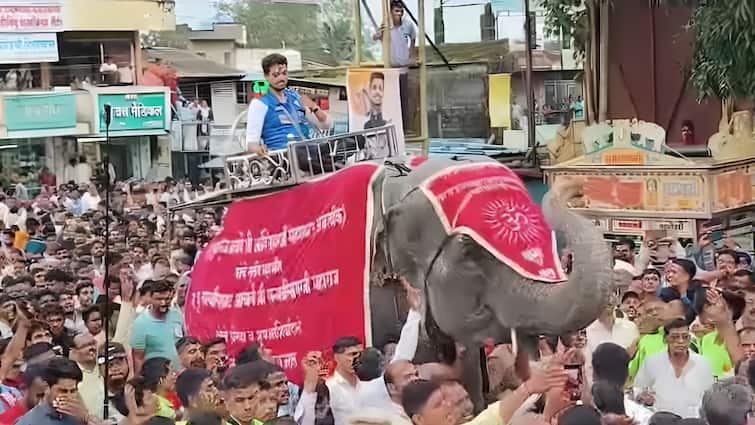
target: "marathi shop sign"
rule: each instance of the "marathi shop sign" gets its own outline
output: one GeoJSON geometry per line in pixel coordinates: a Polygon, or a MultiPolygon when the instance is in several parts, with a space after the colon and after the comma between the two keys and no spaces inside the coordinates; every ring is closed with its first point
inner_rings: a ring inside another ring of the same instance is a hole
{"type": "Polygon", "coordinates": [[[6,124],[8,131],[19,131],[75,128],[77,124],[77,112],[75,95],[70,93],[62,94],[28,95],[4,97],[4,103],[6,118],[6,124]]]}
{"type": "Polygon", "coordinates": [[[0,4],[0,33],[27,33],[31,32],[42,33],[52,33],[64,31],[63,7],[60,1],[47,1],[36,3],[32,0],[27,0],[0,4]]]}
{"type": "Polygon", "coordinates": [[[0,33],[0,63],[5,64],[34,63],[32,62],[55,62],[59,61],[57,35],[54,33],[0,33]]]}
{"type": "Polygon", "coordinates": [[[123,131],[154,130],[167,130],[170,118],[169,114],[167,96],[163,91],[159,93],[104,94],[98,95],[98,108],[100,112],[100,132],[105,132],[106,126],[104,115],[104,106],[109,104],[111,108],[111,120],[110,131],[114,132],[123,131]]]}

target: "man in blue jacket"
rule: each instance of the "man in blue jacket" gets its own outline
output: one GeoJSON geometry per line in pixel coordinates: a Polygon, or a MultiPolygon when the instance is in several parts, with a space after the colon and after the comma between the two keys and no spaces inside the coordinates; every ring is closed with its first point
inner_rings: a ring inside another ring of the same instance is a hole
{"type": "Polygon", "coordinates": [[[246,141],[248,149],[251,153],[263,154],[268,150],[280,150],[285,149],[290,141],[305,140],[310,138],[310,130],[313,125],[322,130],[332,128],[332,120],[310,97],[301,95],[295,91],[287,88],[288,82],[287,58],[279,54],[271,54],[262,59],[262,66],[265,77],[269,84],[269,92],[261,98],[252,100],[248,112],[246,141]]]}

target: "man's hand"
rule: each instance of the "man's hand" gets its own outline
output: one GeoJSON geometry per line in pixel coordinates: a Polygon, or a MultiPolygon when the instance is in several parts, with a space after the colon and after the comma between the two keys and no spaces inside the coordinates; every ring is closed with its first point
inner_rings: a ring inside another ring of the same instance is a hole
{"type": "Polygon", "coordinates": [[[697,245],[699,248],[703,248],[711,244],[712,242],[711,237],[711,233],[712,232],[708,231],[700,235],[700,236],[698,240],[697,245]]]}
{"type": "Polygon", "coordinates": [[[373,35],[373,40],[375,41],[382,40],[383,36],[384,33],[386,28],[385,24],[382,24],[379,28],[377,32],[373,35]]]}
{"type": "Polygon", "coordinates": [[[268,153],[266,146],[261,144],[249,144],[248,149],[249,153],[252,153],[261,156],[266,156],[268,153]]]}
{"type": "Polygon", "coordinates": [[[311,111],[315,109],[319,109],[319,107],[316,102],[313,101],[309,96],[305,95],[301,95],[302,105],[311,111]]]}
{"type": "Polygon", "coordinates": [[[304,378],[303,389],[308,392],[312,393],[316,391],[316,386],[319,381],[319,373],[322,366],[322,357],[320,352],[310,352],[304,357],[302,366],[304,373],[304,378]]]}
{"type": "Polygon", "coordinates": [[[89,423],[89,414],[85,405],[79,395],[74,397],[61,399],[56,402],[54,406],[58,412],[71,416],[79,420],[83,424],[89,423]]]}
{"type": "Polygon", "coordinates": [[[732,313],[722,295],[717,291],[712,289],[706,290],[706,304],[704,308],[704,312],[708,319],[717,327],[724,325],[731,324],[733,320],[732,313]]]}
{"type": "Polygon", "coordinates": [[[409,306],[412,310],[419,311],[421,307],[422,301],[421,290],[414,287],[403,277],[399,278],[401,284],[403,288],[406,292],[407,302],[409,306]]]}
{"type": "Polygon", "coordinates": [[[135,396],[135,388],[129,384],[125,384],[124,393],[125,403],[129,412],[128,421],[129,425],[142,425],[147,423],[155,415],[156,411],[149,411],[149,409],[138,407],[135,396]]]}
{"type": "Polygon", "coordinates": [[[655,403],[655,396],[652,392],[646,391],[641,392],[636,398],[637,401],[645,405],[646,406],[653,406],[655,403]]]}
{"type": "Polygon", "coordinates": [[[132,272],[129,268],[125,267],[120,269],[121,292],[121,297],[124,301],[129,302],[133,302],[135,293],[135,283],[132,272]]]}

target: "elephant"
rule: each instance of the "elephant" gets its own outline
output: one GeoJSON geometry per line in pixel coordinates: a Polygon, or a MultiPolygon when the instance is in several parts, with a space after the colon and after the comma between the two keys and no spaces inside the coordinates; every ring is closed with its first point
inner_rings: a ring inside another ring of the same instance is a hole
{"type": "Polygon", "coordinates": [[[394,301],[394,287],[383,285],[382,278],[384,273],[397,273],[423,292],[423,314],[425,326],[436,325],[439,330],[465,346],[469,355],[464,357],[464,383],[478,410],[483,407],[481,360],[476,354],[486,338],[514,343],[524,350],[535,354],[539,335],[563,335],[583,328],[595,320],[605,308],[615,285],[610,250],[595,227],[587,220],[567,208],[566,201],[579,195],[580,185],[562,185],[549,191],[545,196],[542,206],[544,216],[551,229],[562,232],[575,255],[572,271],[567,282],[552,284],[523,277],[467,235],[447,233],[429,200],[418,187],[425,179],[447,168],[470,160],[432,158],[410,171],[402,167],[386,167],[372,188],[376,200],[374,204],[372,282],[370,291],[374,345],[379,346],[394,329],[390,325],[401,319],[402,311],[394,301]]]}

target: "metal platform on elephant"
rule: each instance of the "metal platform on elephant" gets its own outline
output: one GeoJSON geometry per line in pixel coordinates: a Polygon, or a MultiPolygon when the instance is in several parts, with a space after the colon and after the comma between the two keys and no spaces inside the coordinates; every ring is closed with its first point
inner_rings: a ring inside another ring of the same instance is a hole
{"type": "Polygon", "coordinates": [[[173,206],[172,210],[209,206],[226,203],[232,200],[273,192],[333,173],[357,162],[382,160],[402,156],[394,125],[389,125],[376,128],[300,141],[289,142],[287,149],[269,151],[266,155],[246,154],[227,156],[224,161],[224,167],[226,182],[225,189],[209,193],[190,202],[173,206]]]}

